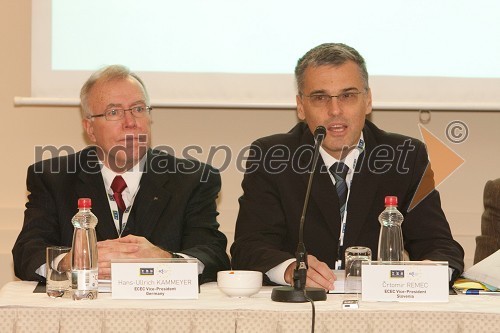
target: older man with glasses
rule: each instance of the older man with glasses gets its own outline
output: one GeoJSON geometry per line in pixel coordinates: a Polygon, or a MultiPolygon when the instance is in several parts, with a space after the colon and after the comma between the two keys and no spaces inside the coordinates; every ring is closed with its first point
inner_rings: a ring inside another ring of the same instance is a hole
{"type": "Polygon", "coordinates": [[[14,267],[16,276],[24,280],[44,280],[45,248],[50,245],[71,246],[73,230],[71,218],[77,211],[77,201],[79,197],[92,198],[92,209],[99,220],[96,230],[98,242],[99,279],[110,279],[110,260],[117,258],[163,258],[182,257],[199,259],[200,282],[214,281],[219,270],[229,269],[229,261],[226,251],[227,239],[218,229],[216,201],[221,185],[219,171],[201,162],[180,159],[163,152],[150,148],[151,130],[151,108],[145,85],[139,77],[123,66],[113,65],[102,69],[91,76],[81,89],[82,124],[88,138],[94,145],[77,153],[38,162],[29,167],[27,178],[28,196],[23,227],[13,248],[14,267]]]}

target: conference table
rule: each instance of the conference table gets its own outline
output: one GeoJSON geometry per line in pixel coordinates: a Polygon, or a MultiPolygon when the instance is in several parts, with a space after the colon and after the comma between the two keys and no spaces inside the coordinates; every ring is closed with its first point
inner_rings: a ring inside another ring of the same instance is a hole
{"type": "MultiPolygon", "coordinates": [[[[49,298],[45,293],[35,292],[36,282],[17,281],[7,283],[0,291],[0,332],[34,332],[38,333],[51,332],[138,332],[218,332],[311,332],[312,307],[310,303],[277,303],[270,299],[272,287],[263,287],[259,293],[247,298],[231,298],[224,295],[218,288],[216,283],[209,283],[201,286],[198,300],[124,300],[112,299],[111,293],[100,293],[98,299],[77,301],[65,297],[56,299],[49,298]]],[[[357,298],[348,294],[329,294],[326,301],[315,302],[315,332],[364,332],[405,333],[500,332],[500,297],[487,295],[450,295],[448,303],[419,303],[367,302],[360,300],[358,309],[342,309],[342,300],[357,298]]]]}

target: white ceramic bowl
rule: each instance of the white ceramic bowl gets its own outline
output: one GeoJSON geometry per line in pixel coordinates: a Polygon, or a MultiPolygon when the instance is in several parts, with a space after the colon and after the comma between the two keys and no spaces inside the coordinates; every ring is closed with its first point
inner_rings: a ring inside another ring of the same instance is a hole
{"type": "Polygon", "coordinates": [[[217,275],[217,281],[219,289],[225,294],[230,297],[248,297],[257,293],[261,289],[263,276],[261,272],[257,271],[232,270],[230,271],[219,271],[217,275]]]}

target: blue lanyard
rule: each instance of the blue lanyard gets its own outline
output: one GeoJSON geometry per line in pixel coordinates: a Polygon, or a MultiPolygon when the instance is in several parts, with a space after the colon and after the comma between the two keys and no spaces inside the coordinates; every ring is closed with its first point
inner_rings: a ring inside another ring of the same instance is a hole
{"type": "Polygon", "coordinates": [[[354,170],[356,170],[356,165],[359,157],[363,152],[365,148],[365,144],[364,140],[360,138],[360,139],[356,148],[358,152],[358,156],[353,160],[352,168],[350,172],[352,176],[349,178],[351,178],[348,185],[347,199],[344,213],[342,217],[340,232],[337,251],[337,259],[335,263],[335,269],[340,270],[342,266],[343,260],[343,245],[346,226],[347,221],[348,205],[350,193],[350,189],[354,175],[354,170]]]}

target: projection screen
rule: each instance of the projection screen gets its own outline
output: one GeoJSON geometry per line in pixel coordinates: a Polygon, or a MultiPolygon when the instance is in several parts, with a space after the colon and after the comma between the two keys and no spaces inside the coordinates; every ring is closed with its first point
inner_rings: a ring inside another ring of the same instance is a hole
{"type": "Polygon", "coordinates": [[[293,72],[297,59],[312,47],[325,42],[343,42],[356,48],[366,59],[376,109],[500,110],[500,25],[498,21],[500,2],[492,0],[436,0],[407,1],[389,0],[348,2],[331,0],[304,1],[294,0],[185,0],[181,1],[147,0],[33,0],[32,53],[32,95],[27,98],[16,98],[17,104],[77,104],[79,89],[91,72],[105,65],[120,63],[139,73],[147,84],[154,105],[181,107],[276,108],[293,108],[296,94],[293,72]]]}

